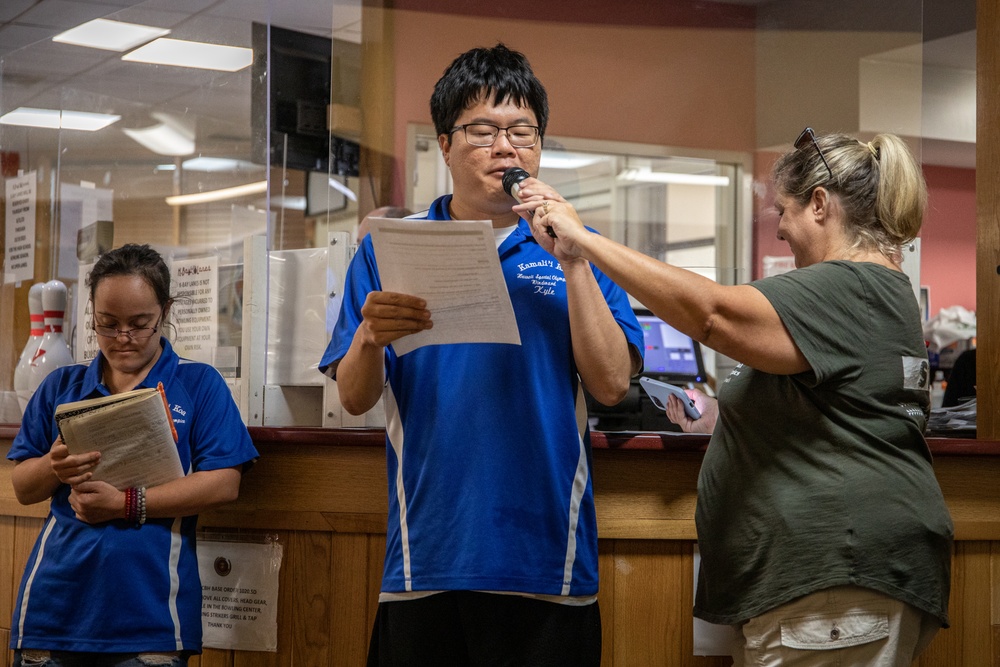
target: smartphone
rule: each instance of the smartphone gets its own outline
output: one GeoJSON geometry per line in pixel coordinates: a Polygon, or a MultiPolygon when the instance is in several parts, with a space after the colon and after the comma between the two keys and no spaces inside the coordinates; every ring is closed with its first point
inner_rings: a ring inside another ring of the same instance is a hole
{"type": "Polygon", "coordinates": [[[683,404],[686,415],[693,420],[700,419],[701,415],[697,409],[694,400],[687,395],[682,389],[674,385],[658,381],[654,379],[646,377],[640,377],[639,382],[648,395],[655,406],[665,411],[668,397],[671,393],[679,398],[683,404]]]}

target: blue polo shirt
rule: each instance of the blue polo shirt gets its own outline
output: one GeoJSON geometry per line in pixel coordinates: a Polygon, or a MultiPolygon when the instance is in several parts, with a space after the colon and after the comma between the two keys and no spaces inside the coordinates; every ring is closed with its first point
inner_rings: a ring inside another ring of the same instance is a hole
{"type": "MultiPolygon", "coordinates": [[[[28,560],[14,609],[11,631],[11,648],[32,648],[78,652],[201,651],[201,615],[202,594],[195,548],[196,516],[173,519],[150,519],[138,529],[121,520],[91,525],[76,519],[68,500],[71,488],[62,484],[51,499],[50,512],[28,560]]],[[[212,366],[178,358],[167,339],[161,339],[162,354],[139,387],[154,387],[162,381],[178,435],[178,450],[182,466],[188,472],[222,469],[247,464],[258,456],[224,379],[212,366]]],[[[16,461],[44,456],[58,435],[53,415],[57,405],[110,394],[107,388],[100,383],[101,353],[94,362],[63,367],[47,376],[27,405],[21,426],[7,457],[16,461]]]]}
{"type": "MultiPolygon", "coordinates": [[[[582,392],[573,358],[564,273],[557,260],[536,243],[524,219],[497,250],[519,328],[521,345],[480,343],[422,347],[402,356],[386,348],[386,408],[389,518],[382,591],[387,593],[432,590],[480,590],[568,596],[594,595],[598,587],[597,533],[591,474],[591,449],[582,392]]],[[[382,289],[370,236],[366,236],[348,270],[342,308],[329,345],[319,366],[323,371],[346,354],[362,318],[360,310],[369,291],[382,289]]],[[[643,337],[624,291],[598,270],[593,271],[609,307],[630,345],[643,352],[643,337]]],[[[450,195],[437,199],[423,218],[447,220],[450,195]]]]}

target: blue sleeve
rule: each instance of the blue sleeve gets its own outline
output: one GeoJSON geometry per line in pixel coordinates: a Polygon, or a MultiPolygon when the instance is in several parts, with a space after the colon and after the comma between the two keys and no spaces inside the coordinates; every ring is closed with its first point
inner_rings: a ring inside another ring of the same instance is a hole
{"type": "Polygon", "coordinates": [[[381,286],[370,234],[362,242],[355,256],[349,265],[345,279],[344,294],[338,319],[327,347],[319,364],[319,371],[333,377],[330,366],[344,357],[352,342],[356,331],[362,320],[361,309],[369,292],[380,290],[381,286]]]}
{"type": "Polygon", "coordinates": [[[197,399],[198,413],[192,424],[189,439],[191,450],[191,463],[193,471],[224,469],[253,462],[258,456],[231,392],[221,375],[212,366],[204,365],[205,370],[198,383],[197,399]]]}
{"type": "Polygon", "coordinates": [[[17,434],[7,455],[8,460],[20,461],[40,457],[48,453],[57,436],[54,418],[55,407],[58,403],[63,374],[58,369],[45,377],[28,402],[17,434]]]}

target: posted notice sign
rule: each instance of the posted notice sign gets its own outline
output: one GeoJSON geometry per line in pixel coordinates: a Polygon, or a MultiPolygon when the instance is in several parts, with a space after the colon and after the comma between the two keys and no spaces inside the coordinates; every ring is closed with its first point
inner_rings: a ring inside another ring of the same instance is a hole
{"type": "Polygon", "coordinates": [[[37,190],[36,185],[36,171],[24,175],[7,179],[6,184],[6,240],[4,270],[4,282],[8,283],[34,279],[34,250],[37,190]]]}
{"type": "Polygon", "coordinates": [[[179,296],[172,308],[177,335],[174,347],[178,354],[184,357],[209,364],[213,363],[218,337],[218,257],[212,256],[202,258],[175,260],[171,262],[173,288],[179,296]]]}
{"type": "Polygon", "coordinates": [[[199,539],[197,549],[203,595],[202,615],[203,647],[251,651],[277,651],[277,610],[279,574],[283,549],[276,541],[266,544],[204,540],[199,539]]]}

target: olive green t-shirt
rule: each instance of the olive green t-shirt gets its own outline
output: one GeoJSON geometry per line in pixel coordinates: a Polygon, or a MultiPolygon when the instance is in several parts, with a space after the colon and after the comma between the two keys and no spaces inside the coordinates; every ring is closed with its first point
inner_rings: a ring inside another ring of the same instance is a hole
{"type": "Polygon", "coordinates": [[[923,434],[929,407],[929,369],[916,300],[906,275],[875,264],[832,260],[752,283],[772,304],[812,370],[791,376],[768,374],[741,364],[719,386],[719,418],[699,475],[696,521],[702,559],[694,615],[713,623],[740,623],[793,599],[829,587],[849,584],[878,590],[938,617],[946,626],[953,525],[931,466],[931,456],[923,434]]]}

